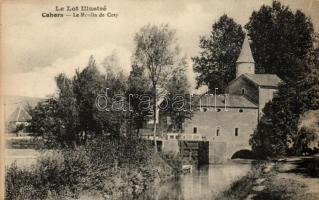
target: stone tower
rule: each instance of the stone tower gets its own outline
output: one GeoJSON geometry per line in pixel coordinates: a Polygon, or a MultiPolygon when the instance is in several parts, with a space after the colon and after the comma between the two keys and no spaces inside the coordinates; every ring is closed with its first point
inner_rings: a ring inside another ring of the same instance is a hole
{"type": "Polygon", "coordinates": [[[240,54],[236,62],[236,78],[243,74],[255,74],[255,63],[252,54],[248,39],[247,35],[246,35],[244,40],[240,54]]]}

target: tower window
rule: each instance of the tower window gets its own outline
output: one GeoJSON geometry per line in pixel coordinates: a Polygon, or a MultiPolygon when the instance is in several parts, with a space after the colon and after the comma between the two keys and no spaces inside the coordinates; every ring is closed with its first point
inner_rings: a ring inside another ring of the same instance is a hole
{"type": "Polygon", "coordinates": [[[243,96],[245,94],[245,90],[246,89],[242,88],[241,93],[243,96]]]}
{"type": "Polygon", "coordinates": [[[194,127],[193,129],[193,133],[195,133],[196,135],[197,131],[197,127],[194,127]]]}
{"type": "Polygon", "coordinates": [[[220,129],[221,128],[217,127],[216,132],[216,136],[219,136],[220,134],[220,129]]]}
{"type": "Polygon", "coordinates": [[[235,136],[238,136],[239,130],[238,128],[235,128],[235,136]]]}

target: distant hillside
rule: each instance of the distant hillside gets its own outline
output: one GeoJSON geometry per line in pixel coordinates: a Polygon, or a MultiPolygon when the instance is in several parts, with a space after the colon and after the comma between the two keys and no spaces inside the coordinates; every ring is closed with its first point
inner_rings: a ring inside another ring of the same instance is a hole
{"type": "Polygon", "coordinates": [[[7,120],[14,111],[20,106],[26,107],[29,106],[34,107],[36,106],[38,102],[46,100],[43,98],[30,97],[22,96],[5,96],[4,102],[5,114],[5,119],[7,120]]]}

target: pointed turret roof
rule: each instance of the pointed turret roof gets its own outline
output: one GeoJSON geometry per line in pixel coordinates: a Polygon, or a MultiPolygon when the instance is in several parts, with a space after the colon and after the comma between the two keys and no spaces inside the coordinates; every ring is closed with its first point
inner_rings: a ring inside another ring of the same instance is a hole
{"type": "Polygon", "coordinates": [[[246,33],[245,37],[240,54],[236,62],[239,63],[254,63],[254,61],[251,49],[249,43],[248,38],[246,33]]]}

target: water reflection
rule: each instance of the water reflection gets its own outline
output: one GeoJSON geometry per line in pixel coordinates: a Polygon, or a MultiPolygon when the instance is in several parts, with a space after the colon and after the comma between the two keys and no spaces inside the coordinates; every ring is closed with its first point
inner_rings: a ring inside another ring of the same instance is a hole
{"type": "Polygon", "coordinates": [[[249,171],[251,167],[250,163],[238,161],[229,161],[231,162],[221,165],[210,165],[204,166],[190,174],[185,175],[177,179],[171,180],[166,182],[154,191],[149,191],[145,199],[166,200],[190,200],[213,199],[221,192],[227,188],[231,183],[243,176],[249,171]]]}

